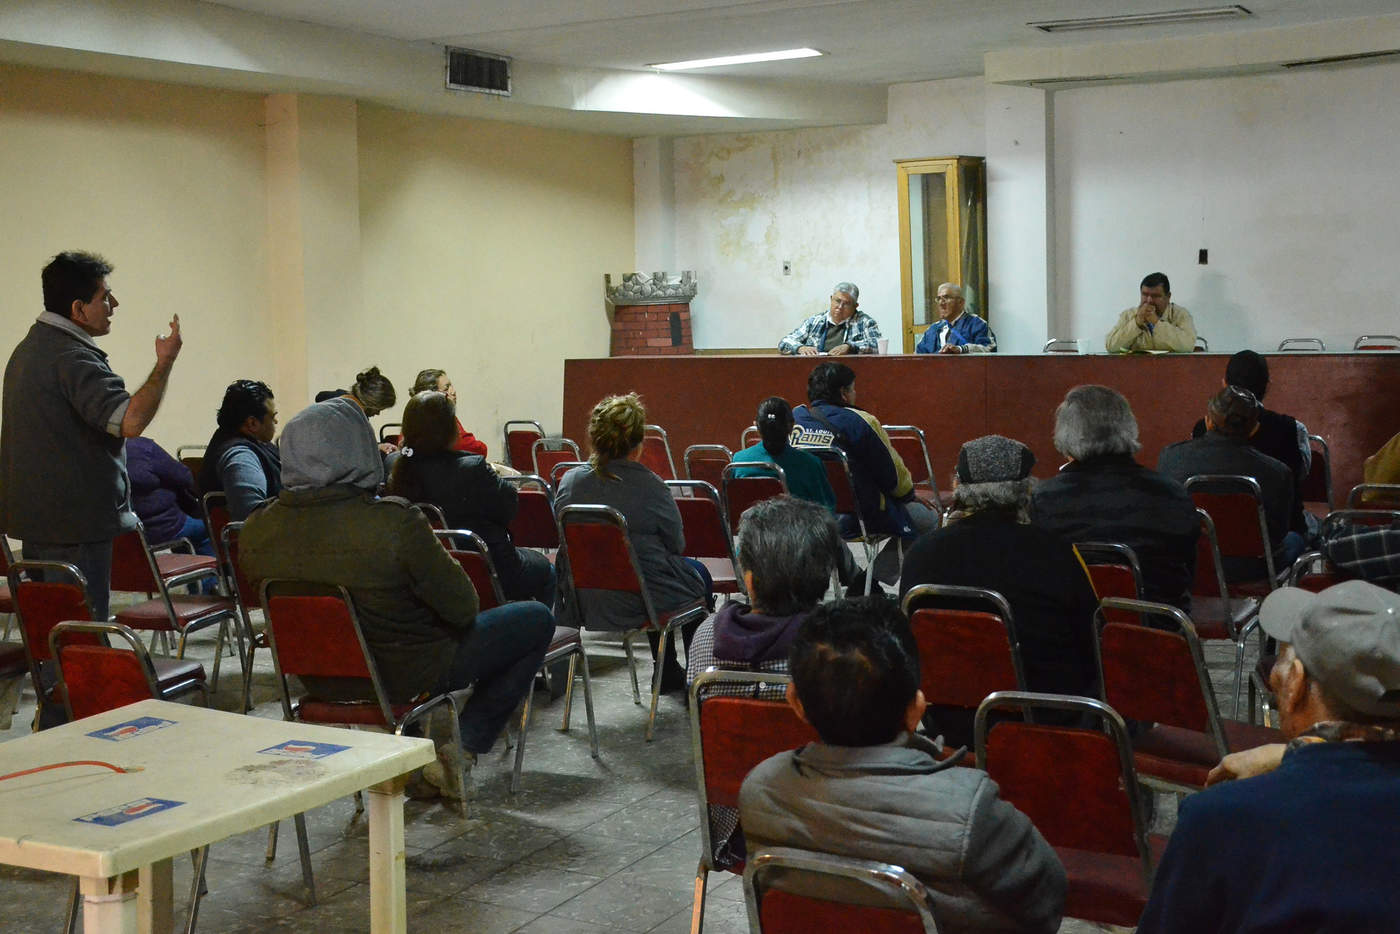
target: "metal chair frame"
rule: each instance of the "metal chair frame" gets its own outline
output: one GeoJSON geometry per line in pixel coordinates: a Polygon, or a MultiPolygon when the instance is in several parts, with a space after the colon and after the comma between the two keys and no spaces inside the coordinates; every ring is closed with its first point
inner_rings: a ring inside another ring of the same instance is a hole
{"type": "Polygon", "coordinates": [[[1101,700],[1090,698],[1028,692],[997,692],[988,696],[979,707],[974,720],[974,739],[977,768],[988,770],[987,756],[988,716],[993,709],[1018,709],[1025,715],[1031,729],[1035,729],[1031,715],[1036,708],[1075,711],[1094,715],[1102,721],[1102,732],[1109,736],[1116,747],[1120,769],[1120,780],[1128,800],[1133,826],[1133,835],[1141,863],[1145,889],[1151,891],[1155,870],[1153,853],[1148,840],[1148,816],[1140,796],[1139,780],[1134,762],[1132,748],[1125,721],[1111,706],[1101,700]]]}
{"type": "MultiPolygon", "coordinates": [[[[707,481],[690,479],[663,481],[676,499],[704,499],[713,503],[719,532],[725,543],[725,552],[721,554],[701,553],[690,535],[686,535],[686,547],[681,554],[702,561],[706,559],[728,561],[734,582],[734,590],[722,591],[725,596],[735,593],[747,595],[739,565],[734,537],[729,528],[724,505],[716,488],[707,481]]],[[[722,592],[717,589],[727,579],[717,578],[712,574],[717,594],[722,592]]]]}
{"type": "Polygon", "coordinates": [[[37,732],[46,697],[40,672],[40,662],[52,660],[52,655],[45,656],[41,653],[50,646],[46,635],[39,649],[32,645],[20,606],[22,585],[29,582],[27,577],[32,571],[55,572],[69,578],[67,582],[48,580],[33,582],[49,585],[64,585],[76,588],[89,622],[91,618],[91,610],[86,597],[87,582],[85,577],[77,567],[65,562],[42,560],[10,560],[7,572],[8,586],[15,604],[15,615],[19,621],[20,639],[24,647],[27,668],[36,698],[36,708],[33,721],[33,729],[37,732]]]}
{"type": "Polygon", "coordinates": [[[572,452],[573,456],[572,462],[581,462],[581,451],[576,442],[567,438],[557,438],[553,439],[541,437],[534,441],[531,447],[531,466],[534,474],[543,475],[548,472],[540,469],[540,452],[561,453],[567,450],[572,452]]]}
{"type": "Polygon", "coordinates": [[[743,877],[744,894],[751,933],[763,934],[761,906],[768,887],[767,878],[771,873],[790,878],[794,874],[850,880],[877,894],[892,907],[907,911],[917,916],[925,934],[937,934],[938,929],[934,918],[932,896],[920,881],[900,866],[784,847],[776,847],[758,851],[747,862],[743,877]]]}
{"type": "Polygon", "coordinates": [[[665,464],[669,471],[669,475],[664,475],[652,468],[664,480],[678,479],[669,441],[669,436],[665,429],[658,425],[648,423],[644,428],[641,462],[646,463],[656,455],[648,455],[649,442],[653,442],[650,446],[655,447],[654,441],[659,441],[665,456],[665,464]]]}
{"type": "MultiPolygon", "coordinates": [[[[942,514],[944,506],[938,486],[938,481],[933,469],[925,432],[920,427],[912,425],[881,425],[883,429],[893,442],[900,438],[911,438],[918,441],[920,452],[920,462],[924,471],[922,476],[915,476],[911,469],[911,479],[916,487],[926,482],[934,494],[934,504],[938,512],[942,514]]],[[[908,468],[911,459],[900,454],[908,468]]]]}
{"type": "MultiPolygon", "coordinates": [[[[626,519],[620,511],[610,506],[583,504],[574,504],[557,509],[556,518],[562,551],[568,561],[567,528],[573,523],[611,526],[618,531],[637,584],[637,592],[643,605],[646,622],[644,626],[626,631],[623,635],[623,644],[627,657],[635,704],[642,704],[632,641],[638,636],[650,631],[659,632],[659,643],[652,678],[651,700],[645,731],[645,741],[652,741],[659,697],[662,672],[668,644],[673,629],[704,618],[706,611],[703,602],[672,614],[663,624],[652,603],[641,566],[632,543],[626,519]]],[[[573,566],[569,563],[570,588],[576,596],[581,589],[573,578],[573,566]]],[[[580,601],[578,605],[581,623],[584,615],[580,601]]],[[[617,590],[631,590],[617,586],[617,590]]]]}
{"type": "MultiPolygon", "coordinates": [[[[1102,691],[1107,691],[1102,652],[1102,631],[1106,624],[1104,609],[1117,609],[1159,619],[1170,620],[1175,631],[1185,639],[1193,661],[1207,714],[1207,734],[1215,746],[1220,759],[1230,752],[1222,724],[1214,692],[1205,663],[1200,640],[1188,616],[1181,610],[1168,604],[1108,598],[1102,602],[1094,617],[1095,638],[1094,644],[1102,691]]],[[[1199,789],[1143,775],[1142,782],[1174,792],[1195,792],[1199,789]]],[[[1103,702],[1111,705],[1106,695],[1103,702]]]]}
{"type": "Polygon", "coordinates": [[[1358,337],[1353,344],[1353,351],[1391,351],[1400,350],[1400,336],[1388,334],[1380,335],[1363,335],[1358,337]]]}
{"type": "MultiPolygon", "coordinates": [[[[1231,597],[1224,570],[1223,560],[1213,519],[1203,508],[1197,506],[1196,511],[1201,527],[1200,534],[1207,539],[1208,549],[1212,559],[1216,588],[1223,605],[1222,618],[1234,647],[1234,680],[1232,717],[1239,718],[1245,651],[1250,633],[1258,633],[1261,649],[1264,637],[1258,619],[1260,601],[1250,597],[1231,597]],[[1236,625],[1232,604],[1237,600],[1252,605],[1252,612],[1244,618],[1248,621],[1240,625],[1236,625]]],[[[1253,707],[1253,697],[1251,693],[1250,702],[1251,712],[1253,707]]]]}
{"type": "Polygon", "coordinates": [[[549,483],[552,490],[557,492],[564,476],[576,468],[589,466],[589,461],[561,461],[554,464],[551,468],[549,476],[549,483]]]}
{"type": "Polygon", "coordinates": [[[403,426],[401,422],[388,422],[381,425],[378,432],[378,439],[381,444],[391,440],[391,437],[397,437],[401,435],[403,426]],[[398,429],[392,432],[391,429],[398,429]]]}
{"type": "Polygon", "coordinates": [[[236,555],[238,546],[238,539],[244,526],[244,522],[229,522],[221,533],[221,547],[228,564],[230,589],[230,595],[239,611],[243,632],[239,639],[240,649],[246,638],[247,648],[246,656],[241,656],[243,668],[242,699],[242,712],[250,711],[251,682],[256,648],[268,646],[266,633],[259,634],[252,623],[252,609],[262,610],[260,602],[252,602],[258,594],[250,581],[246,581],[241,573],[236,555]],[[250,586],[245,593],[244,582],[250,586]]]}
{"type": "MultiPolygon", "coordinates": [[[[1321,457],[1321,482],[1324,488],[1326,504],[1329,512],[1335,508],[1330,460],[1330,449],[1325,439],[1321,435],[1309,434],[1308,441],[1313,446],[1312,455],[1312,465],[1309,469],[1308,475],[1304,479],[1305,486],[1318,468],[1317,463],[1321,457]]],[[[1320,500],[1309,500],[1305,499],[1304,502],[1316,502],[1320,500]]]]}
{"type": "MultiPolygon", "coordinates": [[[[1400,506],[1400,484],[1376,483],[1362,483],[1354,486],[1349,492],[1345,505],[1346,509],[1365,509],[1365,497],[1369,494],[1378,496],[1376,502],[1383,504],[1393,502],[1400,506]]],[[[1385,505],[1380,505],[1374,508],[1392,508],[1385,505]]]]}
{"type": "Polygon", "coordinates": [[[1080,339],[1051,338],[1045,342],[1042,349],[1042,354],[1080,354],[1080,339]]]}
{"type": "MultiPolygon", "coordinates": [[[[844,539],[861,544],[867,558],[865,573],[865,595],[871,594],[874,577],[873,567],[880,547],[888,538],[896,538],[898,542],[898,565],[902,569],[903,558],[903,539],[888,533],[871,534],[856,491],[853,475],[847,455],[842,449],[835,447],[820,447],[803,449],[822,460],[824,464],[839,463],[840,469],[835,476],[843,477],[860,533],[858,537],[844,539]]],[[[827,467],[828,479],[832,477],[832,469],[827,467]]],[[[837,497],[839,503],[841,496],[838,490],[837,497]]],[[[837,484],[832,483],[834,491],[837,484]]]]}
{"type": "Polygon", "coordinates": [[[1195,339],[1195,342],[1193,348],[1193,352],[1209,352],[1209,346],[1207,338],[1198,334],[1195,339]]]}
{"type": "MultiPolygon", "coordinates": [[[[150,654],[135,632],[128,627],[115,623],[72,620],[57,623],[49,632],[49,647],[55,670],[55,688],[62,697],[69,720],[75,719],[70,694],[63,676],[61,652],[65,633],[84,633],[103,636],[117,636],[129,647],[144,675],[151,699],[170,700],[194,690],[199,691],[205,707],[209,707],[209,690],[206,682],[197,678],[192,678],[166,689],[161,689],[150,654]]],[[[125,651],[104,646],[105,651],[125,651]]]]}
{"type": "MultiPolygon", "coordinates": [[[[683,462],[686,478],[693,480],[702,479],[716,487],[720,485],[706,477],[696,477],[693,465],[698,461],[706,461],[712,463],[719,463],[721,475],[724,465],[732,461],[733,455],[729,448],[721,444],[692,444],[683,451],[683,462]],[[701,456],[703,455],[719,455],[717,456],[701,456]]],[[[721,477],[717,473],[716,480],[721,477]]]]}
{"type": "Polygon", "coordinates": [[[428,502],[420,502],[413,504],[423,513],[433,531],[447,530],[448,524],[444,512],[438,505],[428,502]]]}
{"type": "MultiPolygon", "coordinates": [[[[743,510],[738,510],[737,516],[732,504],[731,491],[742,485],[757,481],[767,481],[776,480],[781,486],[781,492],[773,496],[789,494],[785,471],[776,463],[765,461],[753,462],[732,462],[725,467],[722,474],[721,505],[731,536],[736,535],[743,510]],[[739,476],[737,472],[751,468],[759,468],[766,472],[769,476],[739,476]]],[[[762,501],[772,496],[749,501],[746,506],[762,501]]]]}
{"type": "Polygon", "coordinates": [[[1321,338],[1311,337],[1292,337],[1281,340],[1277,348],[1277,352],[1326,352],[1325,342],[1321,338]]]}
{"type": "Polygon", "coordinates": [[[552,488],[547,480],[536,474],[524,474],[517,476],[502,478],[508,483],[516,487],[519,498],[516,519],[511,521],[510,528],[513,541],[519,547],[524,547],[545,551],[557,551],[559,545],[557,524],[555,520],[554,497],[552,488]],[[540,522],[540,528],[548,528],[552,537],[548,539],[537,538],[528,534],[521,535],[522,528],[516,524],[522,514],[528,515],[530,510],[538,511],[537,507],[527,505],[537,496],[543,496],[549,517],[548,523],[540,522]]]}
{"type": "Polygon", "coordinates": [[[741,432],[741,439],[740,448],[744,449],[761,440],[761,435],[756,425],[752,424],[741,432]]]}
{"type": "Polygon", "coordinates": [[[925,607],[916,606],[919,602],[932,600],[982,602],[987,603],[991,610],[978,610],[973,612],[990,612],[1000,618],[1005,628],[1018,689],[1025,691],[1026,679],[1021,647],[1012,609],[1006,597],[995,590],[958,585],[918,584],[908,589],[901,602],[901,610],[912,623],[915,614],[926,610],[935,614],[944,607],[933,606],[925,607]]]}
{"type": "Polygon", "coordinates": [[[539,437],[545,437],[546,433],[538,421],[527,419],[509,419],[504,422],[503,429],[503,459],[505,464],[519,470],[523,470],[524,465],[515,463],[511,450],[511,442],[512,426],[532,426],[539,437]]]}
{"type": "MultiPolygon", "coordinates": [[[[1183,485],[1189,494],[1200,488],[1230,486],[1237,487],[1222,495],[1237,494],[1249,494],[1254,498],[1258,519],[1260,537],[1270,590],[1274,589],[1279,579],[1275,564],[1261,487],[1255,478],[1241,475],[1213,474],[1198,474],[1187,478],[1183,485]]],[[[1199,489],[1200,493],[1221,495],[1219,489],[1199,489]]],[[[1257,557],[1252,555],[1243,557],[1257,557]]]]}

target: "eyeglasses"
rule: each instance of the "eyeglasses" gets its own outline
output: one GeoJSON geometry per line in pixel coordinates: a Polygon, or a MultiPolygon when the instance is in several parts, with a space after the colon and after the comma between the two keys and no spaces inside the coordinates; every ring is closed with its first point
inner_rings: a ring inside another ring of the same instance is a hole
{"type": "Polygon", "coordinates": [[[935,301],[939,304],[963,300],[961,296],[940,295],[935,298],[935,301]]]}

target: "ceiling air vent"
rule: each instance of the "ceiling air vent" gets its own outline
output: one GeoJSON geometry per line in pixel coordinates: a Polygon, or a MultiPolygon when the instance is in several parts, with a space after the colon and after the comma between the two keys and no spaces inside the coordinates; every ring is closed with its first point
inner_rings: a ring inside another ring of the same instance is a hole
{"type": "Polygon", "coordinates": [[[1221,6],[1170,10],[1145,13],[1119,14],[1071,19],[1031,22],[1025,25],[1050,33],[1132,27],[1189,24],[1204,22],[1245,18],[1252,16],[1251,10],[1237,4],[1221,6]]]}
{"type": "Polygon", "coordinates": [[[511,96],[510,58],[472,50],[448,47],[446,51],[446,85],[448,89],[470,91],[507,96],[511,96]]]}

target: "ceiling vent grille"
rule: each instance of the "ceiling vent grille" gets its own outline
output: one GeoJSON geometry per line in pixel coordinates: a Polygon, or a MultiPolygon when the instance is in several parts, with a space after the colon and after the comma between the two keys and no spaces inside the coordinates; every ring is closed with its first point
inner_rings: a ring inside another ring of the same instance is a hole
{"type": "Polygon", "coordinates": [[[466,49],[448,47],[446,51],[446,88],[454,90],[462,90],[506,96],[511,96],[510,58],[466,49]]]}
{"type": "Polygon", "coordinates": [[[1026,25],[1048,33],[1118,28],[1185,24],[1246,18],[1253,15],[1250,10],[1238,4],[1222,6],[1171,10],[1147,13],[1114,15],[1047,21],[1031,22],[1026,25]]]}

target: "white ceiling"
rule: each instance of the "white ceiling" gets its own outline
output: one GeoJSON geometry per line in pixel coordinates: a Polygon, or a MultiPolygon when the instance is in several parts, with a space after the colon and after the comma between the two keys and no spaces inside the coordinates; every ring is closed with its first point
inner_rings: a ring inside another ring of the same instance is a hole
{"type": "Polygon", "coordinates": [[[709,74],[875,85],[982,74],[982,53],[1015,48],[1046,48],[1090,42],[1139,40],[1277,28],[1396,13],[1397,0],[1242,0],[1255,16],[1236,22],[1048,34],[1026,26],[1027,21],[1173,9],[1218,4],[1216,0],[844,0],[483,0],[198,0],[203,3],[395,39],[463,46],[510,56],[520,61],[569,67],[642,70],[650,63],[804,46],[829,53],[822,58],[709,70],[709,74]]]}

